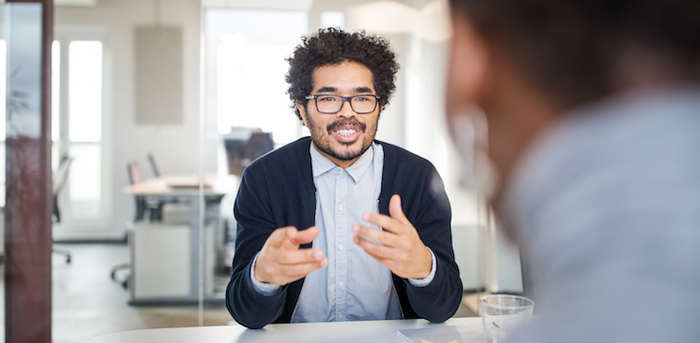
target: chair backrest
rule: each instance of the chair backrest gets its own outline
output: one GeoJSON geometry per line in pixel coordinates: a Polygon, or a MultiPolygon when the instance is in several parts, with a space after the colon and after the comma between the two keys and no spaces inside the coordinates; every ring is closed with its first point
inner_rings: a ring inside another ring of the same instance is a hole
{"type": "MultiPolygon", "coordinates": [[[[139,165],[137,161],[132,161],[127,164],[127,176],[128,174],[130,184],[134,184],[142,181],[139,165]]],[[[136,195],[134,196],[136,207],[136,211],[134,221],[139,221],[143,219],[145,214],[146,208],[146,197],[142,195],[136,195]]]]}
{"type": "Polygon", "coordinates": [[[60,161],[57,170],[53,173],[52,177],[53,189],[53,195],[56,196],[61,191],[65,184],[68,178],[70,166],[74,158],[67,156],[63,156],[60,161]]]}
{"type": "Polygon", "coordinates": [[[138,162],[134,161],[127,163],[127,170],[129,178],[130,184],[134,184],[142,181],[140,170],[138,163],[138,162]]]}
{"type": "Polygon", "coordinates": [[[148,152],[147,157],[148,159],[154,175],[154,177],[160,177],[161,173],[160,175],[159,169],[158,169],[154,158],[152,154],[148,152]]]}

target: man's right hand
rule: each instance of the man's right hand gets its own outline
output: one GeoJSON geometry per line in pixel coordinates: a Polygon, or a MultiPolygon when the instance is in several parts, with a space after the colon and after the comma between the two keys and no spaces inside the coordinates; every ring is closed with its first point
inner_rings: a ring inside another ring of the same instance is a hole
{"type": "Polygon", "coordinates": [[[300,279],[315,270],[325,268],[328,264],[328,260],[324,255],[322,251],[318,249],[298,249],[301,244],[311,243],[319,233],[318,227],[311,227],[306,230],[299,231],[293,226],[276,229],[268,238],[257,257],[254,273],[257,281],[262,282],[280,285],[285,285],[300,279]]]}

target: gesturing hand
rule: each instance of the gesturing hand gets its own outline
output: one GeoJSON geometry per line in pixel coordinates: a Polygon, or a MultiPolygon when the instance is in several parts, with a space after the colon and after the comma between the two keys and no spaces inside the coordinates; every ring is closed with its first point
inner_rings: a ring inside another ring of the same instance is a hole
{"type": "Polygon", "coordinates": [[[356,235],[352,240],[365,250],[372,257],[387,267],[395,274],[403,278],[409,278],[420,279],[425,278],[430,274],[432,266],[432,255],[427,247],[423,244],[414,227],[408,220],[402,211],[400,195],[396,194],[390,199],[389,210],[390,216],[372,213],[365,213],[362,220],[380,226],[384,231],[374,229],[357,224],[353,225],[352,230],[356,235]]]}
{"type": "Polygon", "coordinates": [[[322,251],[318,249],[299,249],[299,244],[311,243],[318,234],[320,229],[311,226],[308,230],[299,231],[293,226],[276,229],[267,239],[257,258],[254,273],[257,281],[280,285],[285,285],[301,278],[313,271],[328,266],[328,260],[324,255],[322,251]]]}

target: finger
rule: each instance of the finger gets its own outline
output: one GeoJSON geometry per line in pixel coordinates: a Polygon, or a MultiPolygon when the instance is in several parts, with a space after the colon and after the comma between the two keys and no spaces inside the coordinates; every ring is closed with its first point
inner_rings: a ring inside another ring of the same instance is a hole
{"type": "Polygon", "coordinates": [[[371,242],[364,238],[356,235],[353,239],[353,242],[362,248],[371,256],[376,259],[391,259],[393,260],[400,256],[400,252],[397,250],[390,247],[378,244],[371,242]]]}
{"type": "Polygon", "coordinates": [[[402,209],[401,204],[401,199],[398,194],[394,194],[390,200],[389,208],[389,212],[392,218],[404,224],[411,224],[405,215],[402,209]]]}
{"type": "Polygon", "coordinates": [[[328,258],[323,258],[322,260],[311,263],[307,263],[292,265],[277,265],[273,268],[271,268],[272,274],[277,278],[281,280],[285,280],[285,283],[292,282],[304,277],[310,273],[316,270],[324,268],[328,265],[328,258]]]}
{"type": "Polygon", "coordinates": [[[289,232],[295,232],[296,228],[292,226],[287,226],[289,227],[285,227],[277,229],[268,237],[266,245],[277,248],[282,247],[288,239],[289,232]]]}
{"type": "Polygon", "coordinates": [[[392,232],[396,234],[401,234],[404,230],[402,229],[403,225],[399,222],[391,217],[382,214],[372,213],[364,213],[362,217],[363,220],[371,224],[375,224],[385,230],[392,232]]]}
{"type": "Polygon", "coordinates": [[[319,233],[319,228],[312,226],[305,230],[298,231],[294,231],[292,235],[289,234],[292,232],[288,232],[288,236],[291,241],[298,245],[302,244],[311,243],[316,238],[319,233]]]}
{"type": "Polygon", "coordinates": [[[299,250],[279,250],[270,252],[270,260],[278,264],[285,265],[290,265],[306,263],[312,263],[321,261],[324,257],[324,255],[322,251],[318,249],[303,249],[299,250]]]}
{"type": "Polygon", "coordinates": [[[352,232],[363,237],[368,239],[373,240],[387,246],[396,247],[398,243],[398,236],[393,233],[370,228],[356,224],[352,226],[352,232]]]}
{"type": "Polygon", "coordinates": [[[268,274],[271,275],[271,283],[283,285],[293,282],[303,277],[316,270],[324,268],[328,265],[328,258],[324,258],[320,261],[294,265],[279,265],[269,266],[267,269],[268,274]]]}

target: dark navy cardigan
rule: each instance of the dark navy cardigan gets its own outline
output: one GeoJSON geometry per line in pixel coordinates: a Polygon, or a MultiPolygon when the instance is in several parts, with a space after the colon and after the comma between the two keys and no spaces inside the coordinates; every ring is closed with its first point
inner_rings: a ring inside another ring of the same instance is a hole
{"type": "MultiPolygon", "coordinates": [[[[239,323],[250,328],[260,328],[272,322],[290,322],[304,282],[303,278],[282,287],[280,292],[272,296],[261,295],[253,288],[250,273],[252,259],[261,249],[268,237],[275,229],[286,226],[294,226],[301,230],[315,225],[316,200],[310,153],[310,137],[305,137],[269,153],[250,164],[244,172],[234,207],[234,214],[238,223],[235,254],[233,261],[233,274],[226,290],[226,305],[233,318],[239,323]]],[[[392,274],[394,286],[398,296],[404,318],[423,318],[432,322],[442,322],[451,317],[459,307],[463,290],[452,247],[450,207],[442,182],[435,169],[429,161],[396,146],[377,141],[384,149],[384,162],[381,193],[379,199],[379,212],[388,215],[389,200],[393,194],[401,195],[403,212],[416,229],[424,244],[432,249],[437,259],[435,276],[432,282],[424,287],[413,286],[406,280],[392,274]]],[[[310,243],[301,248],[310,248],[310,243]]]]}

